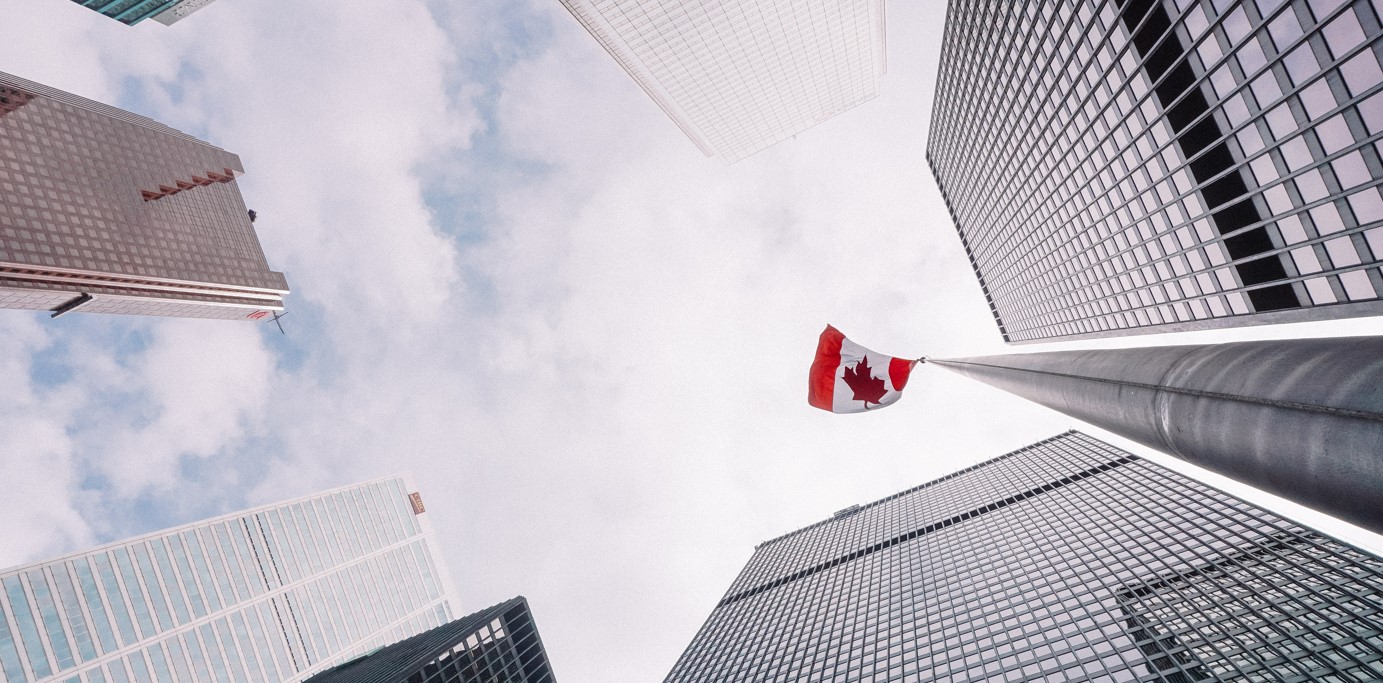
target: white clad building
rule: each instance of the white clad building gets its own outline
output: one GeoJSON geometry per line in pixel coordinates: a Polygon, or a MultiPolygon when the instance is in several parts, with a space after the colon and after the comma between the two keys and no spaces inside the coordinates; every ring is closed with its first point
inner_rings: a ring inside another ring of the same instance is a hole
{"type": "Polygon", "coordinates": [[[408,479],[397,477],[355,485],[174,528],[52,560],[0,571],[0,681],[7,683],[271,683],[299,681],[374,648],[426,631],[455,618],[455,596],[421,503],[408,479]]]}
{"type": "Polygon", "coordinates": [[[705,154],[734,163],[876,96],[886,67],[884,1],[876,0],[560,0],[573,15],[705,154]]]}

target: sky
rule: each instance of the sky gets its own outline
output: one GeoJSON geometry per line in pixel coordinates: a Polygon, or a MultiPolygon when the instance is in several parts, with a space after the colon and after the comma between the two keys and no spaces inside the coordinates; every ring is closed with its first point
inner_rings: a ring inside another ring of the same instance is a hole
{"type": "Polygon", "coordinates": [[[892,2],[888,8],[888,68],[879,97],[738,164],[705,158],[555,0],[220,1],[170,28],[149,21],[131,29],[65,0],[4,0],[0,25],[12,27],[0,43],[0,70],[149,116],[241,155],[248,174],[238,180],[272,268],[286,272],[291,287],[285,331],[263,324],[6,311],[0,318],[0,501],[0,566],[7,566],[348,483],[410,470],[418,481],[466,613],[523,593],[528,597],[558,679],[566,683],[655,681],[665,675],[759,542],[1075,427],[1378,552],[1381,538],[1252,490],[935,367],[919,367],[899,404],[879,413],[836,417],[807,407],[804,382],[819,332],[829,322],[866,347],[903,357],[964,355],[1383,332],[1379,318],[1006,348],[1002,342],[923,158],[944,14],[940,1],[892,2]]]}

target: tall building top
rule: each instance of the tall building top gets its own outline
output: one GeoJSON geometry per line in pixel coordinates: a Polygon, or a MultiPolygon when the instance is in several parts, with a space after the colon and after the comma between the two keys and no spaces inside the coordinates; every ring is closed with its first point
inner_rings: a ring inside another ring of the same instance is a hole
{"type": "Polygon", "coordinates": [[[226,683],[271,683],[297,681],[376,648],[453,620],[456,597],[427,519],[410,504],[411,485],[402,478],[390,478],[340,488],[128,539],[79,553],[0,571],[0,680],[4,683],[191,683],[196,680],[226,683]]]}
{"type": "Polygon", "coordinates": [[[554,678],[540,637],[526,599],[520,596],[366,654],[309,678],[304,683],[490,683],[497,681],[512,683],[554,683],[554,678]]]}
{"type": "Polygon", "coordinates": [[[17,96],[23,102],[16,102],[6,113],[14,110],[36,97],[48,98],[101,116],[146,128],[152,132],[176,137],[223,152],[221,148],[157,121],[148,117],[54,88],[11,74],[0,72],[0,87],[5,87],[7,96],[17,96]]]}
{"type": "Polygon", "coordinates": [[[1097,337],[1383,314],[1383,161],[1377,148],[1383,128],[1383,74],[1377,51],[1382,32],[1376,3],[1332,0],[1196,2],[1149,0],[1007,3],[955,0],[949,10],[926,155],[1000,330],[1009,342],[1097,337]]]}
{"type": "MultiPolygon", "coordinates": [[[[0,576],[24,572],[35,567],[108,550],[115,547],[176,533],[186,530],[229,521],[317,499],[343,494],[369,487],[384,487],[391,491],[404,491],[403,506],[413,512],[420,533],[431,533],[423,526],[425,518],[411,503],[411,495],[420,495],[410,475],[401,474],[389,476],[315,492],[296,498],[272,502],[147,533],[76,551],[66,555],[9,567],[0,567],[0,576]]],[[[408,519],[400,513],[398,519],[408,519]]],[[[388,504],[393,507],[392,501],[388,504]]]]}
{"type": "Polygon", "coordinates": [[[1080,433],[1074,430],[1069,430],[1064,433],[953,472],[928,482],[911,487],[872,502],[853,505],[835,513],[829,518],[760,543],[756,546],[756,550],[828,524],[839,522],[845,518],[861,513],[868,513],[872,509],[900,498],[914,494],[985,467],[990,466],[1034,448],[1039,448],[1049,442],[1069,437],[1080,433]]]}
{"type": "Polygon", "coordinates": [[[948,681],[1235,681],[1291,677],[1295,680],[1375,680],[1383,667],[1383,559],[1079,433],[1070,432],[853,510],[759,547],[666,678],[667,683],[745,683],[765,681],[871,681],[875,683],[926,683],[948,681]]]}
{"type": "Polygon", "coordinates": [[[0,72],[0,162],[0,246],[0,308],[47,309],[58,315],[73,311],[257,320],[283,308],[282,298],[289,291],[283,274],[270,269],[236,179],[245,171],[238,156],[148,118],[0,72]]]}
{"type": "Polygon", "coordinates": [[[824,3],[803,3],[796,0],[759,0],[670,3],[657,0],[561,0],[565,6],[704,154],[734,163],[876,96],[886,67],[884,0],[830,0],[824,3]]]}

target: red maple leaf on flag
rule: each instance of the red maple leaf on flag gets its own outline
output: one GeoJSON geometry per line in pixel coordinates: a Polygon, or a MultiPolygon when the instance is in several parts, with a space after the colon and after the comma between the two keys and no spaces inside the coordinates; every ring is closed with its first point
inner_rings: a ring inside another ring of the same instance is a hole
{"type": "Polygon", "coordinates": [[[853,399],[864,401],[867,410],[870,403],[878,404],[887,392],[886,386],[883,379],[873,377],[866,356],[852,368],[845,368],[843,375],[843,379],[853,392],[853,399]]]}

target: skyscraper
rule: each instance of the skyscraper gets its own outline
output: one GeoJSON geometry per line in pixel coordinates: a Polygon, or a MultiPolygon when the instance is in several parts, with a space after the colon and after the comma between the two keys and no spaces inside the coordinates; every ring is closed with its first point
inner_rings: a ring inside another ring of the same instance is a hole
{"type": "Polygon", "coordinates": [[[351,486],[191,524],[52,560],[0,571],[0,669],[5,683],[193,683],[271,683],[298,681],[372,649],[453,620],[455,600],[419,499],[404,479],[392,478],[351,486]]]}
{"type": "Polygon", "coordinates": [[[51,310],[57,316],[71,311],[258,320],[280,309],[288,289],[283,274],[270,270],[235,180],[244,170],[237,156],[151,120],[0,72],[0,308],[51,310]]]}
{"type": "Polygon", "coordinates": [[[128,25],[134,25],[148,18],[152,18],[166,25],[170,25],[214,1],[215,0],[72,0],[77,3],[128,25]]]}
{"type": "Polygon", "coordinates": [[[307,680],[313,683],[554,683],[554,678],[526,599],[520,596],[349,661],[307,680]]]}
{"type": "Polygon", "coordinates": [[[823,521],[761,544],[666,679],[670,683],[1003,681],[1373,681],[1383,674],[1383,559],[1076,432],[1069,432],[875,502],[848,507],[823,521]]]}
{"type": "Polygon", "coordinates": [[[1379,3],[1362,0],[1082,0],[1012,3],[954,0],[948,15],[927,156],[1002,335],[1009,342],[1092,337],[1383,314],[1383,205],[1379,137],[1383,130],[1383,73],[1379,64],[1379,3]]]}
{"type": "Polygon", "coordinates": [[[879,80],[886,70],[884,0],[829,0],[809,4],[794,0],[744,0],[737,2],[666,2],[659,0],[562,0],[563,4],[704,154],[734,163],[876,96],[879,80]]]}

